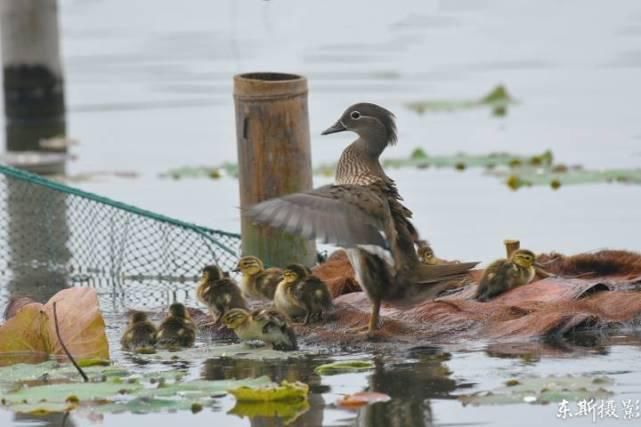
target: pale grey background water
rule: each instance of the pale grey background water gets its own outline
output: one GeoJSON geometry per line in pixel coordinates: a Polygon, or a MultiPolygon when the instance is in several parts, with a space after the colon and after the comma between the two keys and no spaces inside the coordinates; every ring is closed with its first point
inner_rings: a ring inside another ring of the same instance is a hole
{"type": "MultiPolygon", "coordinates": [[[[399,157],[420,146],[430,153],[507,151],[538,154],[549,147],[560,161],[595,168],[639,167],[641,159],[641,5],[637,0],[620,1],[422,0],[400,2],[340,1],[305,2],[292,0],[196,0],[180,3],[163,0],[61,0],[62,47],[66,72],[69,136],[81,142],[72,149],[79,159],[68,166],[71,173],[127,169],[142,174],[138,179],[105,178],[80,187],[171,216],[230,231],[239,230],[237,180],[159,180],[157,174],[174,167],[236,160],[231,78],[237,72],[266,70],[302,73],[309,78],[313,162],[334,161],[351,137],[345,134],[327,137],[318,136],[351,102],[377,101],[397,114],[401,142],[385,155],[399,157]],[[486,110],[418,115],[401,106],[408,101],[426,99],[468,99],[482,96],[500,82],[521,102],[502,119],[492,118],[486,110]]],[[[571,253],[608,247],[640,249],[639,210],[641,187],[605,184],[562,188],[558,193],[542,187],[511,193],[503,184],[476,171],[391,170],[419,226],[442,256],[488,261],[502,253],[501,242],[506,237],[518,238],[529,248],[538,251],[556,250],[571,253]]],[[[516,360],[485,357],[482,344],[468,352],[455,352],[448,363],[454,379],[483,389],[523,370],[536,374],[631,370],[617,377],[617,397],[641,398],[641,378],[637,365],[638,347],[615,346],[609,355],[589,355],[577,360],[549,358],[531,367],[516,360]]],[[[555,423],[555,407],[463,408],[457,401],[432,400],[433,424],[471,423],[501,425],[555,423]]],[[[162,415],[131,419],[126,416],[106,417],[105,425],[147,422],[170,426],[184,415],[162,415]]],[[[332,379],[332,383],[350,391],[360,390],[367,380],[364,375],[332,379]]],[[[353,414],[326,409],[325,423],[352,422],[353,414]]],[[[194,426],[220,422],[218,414],[188,418],[194,426]]],[[[227,415],[224,425],[247,425],[247,421],[227,415]]],[[[0,424],[7,424],[12,416],[0,411],[0,424]]]]}

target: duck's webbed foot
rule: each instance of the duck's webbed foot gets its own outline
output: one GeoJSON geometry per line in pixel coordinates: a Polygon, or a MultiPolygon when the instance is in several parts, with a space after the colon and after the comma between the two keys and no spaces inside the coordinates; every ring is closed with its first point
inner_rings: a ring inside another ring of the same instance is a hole
{"type": "Polygon", "coordinates": [[[367,324],[350,328],[345,331],[346,334],[355,335],[366,335],[367,340],[376,340],[379,336],[380,329],[383,323],[380,317],[380,301],[372,301],[372,308],[370,316],[367,324]]]}
{"type": "Polygon", "coordinates": [[[381,328],[382,324],[380,317],[380,312],[381,300],[372,300],[372,308],[369,321],[367,333],[368,339],[376,338],[378,330],[381,328]]]}

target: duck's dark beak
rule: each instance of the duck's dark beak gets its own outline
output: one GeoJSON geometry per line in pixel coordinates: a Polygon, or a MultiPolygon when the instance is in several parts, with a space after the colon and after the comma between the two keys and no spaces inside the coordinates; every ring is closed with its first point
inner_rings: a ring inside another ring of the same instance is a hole
{"type": "Polygon", "coordinates": [[[321,135],[326,135],[334,133],[341,132],[347,130],[340,120],[333,125],[322,132],[321,135]]]}
{"type": "Polygon", "coordinates": [[[240,272],[240,267],[236,266],[238,267],[236,267],[232,270],[231,271],[235,273],[240,272]]]}

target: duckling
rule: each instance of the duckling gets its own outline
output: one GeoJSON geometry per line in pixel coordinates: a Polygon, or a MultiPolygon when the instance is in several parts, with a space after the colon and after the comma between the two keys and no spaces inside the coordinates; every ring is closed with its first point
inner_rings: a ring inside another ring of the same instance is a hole
{"type": "Polygon", "coordinates": [[[253,315],[255,322],[261,326],[262,335],[261,339],[266,342],[271,343],[274,349],[284,351],[292,351],[298,349],[296,336],[289,323],[289,318],[281,312],[275,309],[270,308],[267,308],[256,311],[253,315]]]}
{"type": "Polygon", "coordinates": [[[190,347],[195,343],[196,327],[184,305],[180,303],[174,303],[169,308],[169,314],[160,325],[156,337],[159,345],[169,347],[190,347]]]}
{"type": "Polygon", "coordinates": [[[326,284],[317,277],[313,275],[307,267],[299,264],[293,264],[286,267],[283,271],[283,280],[279,283],[274,296],[274,304],[276,308],[284,312],[292,319],[298,317],[304,316],[303,324],[307,325],[314,318],[322,321],[325,313],[333,312],[334,308],[331,296],[326,284]]]}
{"type": "Polygon", "coordinates": [[[425,245],[427,246],[419,246],[417,250],[417,255],[419,259],[423,264],[430,265],[438,265],[438,258],[435,257],[432,247],[425,245]]]}
{"type": "Polygon", "coordinates": [[[242,341],[260,340],[265,342],[271,344],[274,349],[285,351],[298,349],[295,335],[289,325],[287,317],[280,312],[272,309],[268,309],[256,310],[250,313],[248,310],[235,308],[228,311],[222,318],[222,322],[230,329],[234,331],[238,338],[242,341]]]}
{"type": "Polygon", "coordinates": [[[282,277],[282,270],[278,268],[271,268],[265,269],[263,263],[259,258],[252,256],[247,256],[240,259],[235,270],[242,272],[242,279],[240,283],[240,287],[245,298],[264,299],[273,300],[274,295],[276,288],[282,277]]]}
{"type": "Polygon", "coordinates": [[[132,311],[129,316],[129,322],[126,330],[121,338],[121,344],[124,350],[140,353],[152,353],[155,351],[156,337],[157,330],[154,324],[149,321],[146,313],[138,311],[132,311]]]}
{"type": "Polygon", "coordinates": [[[259,326],[253,319],[252,314],[247,309],[235,308],[227,311],[221,318],[222,323],[228,328],[232,330],[241,341],[251,341],[260,339],[261,331],[259,326]]]}
{"type": "Polygon", "coordinates": [[[221,318],[229,309],[236,308],[247,309],[247,304],[237,284],[216,265],[208,265],[203,268],[200,280],[198,284],[196,294],[199,301],[207,306],[211,315],[215,320],[214,324],[219,324],[221,318]]]}
{"type": "Polygon", "coordinates": [[[528,250],[520,249],[513,252],[509,259],[500,259],[495,261],[487,267],[482,276],[475,298],[480,301],[487,301],[510,289],[527,284],[534,278],[535,274],[534,261],[535,263],[535,254],[528,250]]]}

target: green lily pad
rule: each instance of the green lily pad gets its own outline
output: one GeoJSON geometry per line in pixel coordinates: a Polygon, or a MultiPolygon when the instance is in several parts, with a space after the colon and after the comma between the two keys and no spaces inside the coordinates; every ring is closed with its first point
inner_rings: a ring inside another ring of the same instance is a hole
{"type": "MultiPolygon", "coordinates": [[[[49,361],[38,364],[18,364],[2,367],[0,367],[0,393],[12,388],[15,388],[16,384],[25,384],[30,386],[57,383],[76,382],[80,380],[78,372],[72,365],[67,363],[63,364],[55,361],[49,361]]],[[[103,378],[120,378],[129,375],[128,371],[122,368],[115,366],[94,366],[83,368],[83,370],[92,381],[97,381],[103,378]]]]}
{"type": "Polygon", "coordinates": [[[314,369],[314,372],[320,375],[332,375],[346,373],[360,372],[372,369],[374,368],[374,363],[370,361],[356,360],[350,361],[342,361],[325,364],[319,366],[314,369]]]}
{"type": "MultiPolygon", "coordinates": [[[[482,154],[457,153],[449,155],[429,155],[420,147],[413,150],[410,156],[403,158],[388,158],[383,160],[383,166],[387,168],[401,168],[405,167],[420,168],[436,167],[441,168],[454,168],[461,170],[468,168],[492,168],[503,166],[512,168],[522,166],[553,167],[553,156],[551,151],[546,151],[540,154],[528,155],[520,155],[504,152],[494,152],[482,154]]],[[[164,177],[173,177],[177,179],[188,178],[209,178],[213,170],[224,170],[227,176],[237,177],[238,173],[237,165],[228,163],[218,166],[181,167],[160,175],[164,177]]],[[[336,168],[336,163],[323,163],[314,168],[314,174],[329,177],[334,176],[336,168]]]]}
{"type": "Polygon", "coordinates": [[[59,403],[64,404],[70,396],[74,396],[81,401],[88,401],[109,400],[114,396],[120,394],[131,394],[143,390],[143,385],[139,384],[121,384],[109,382],[101,382],[95,383],[89,382],[87,383],[73,383],[53,384],[30,387],[24,387],[17,391],[5,393],[3,396],[8,405],[14,404],[36,402],[36,403],[45,402],[55,404],[59,403]]]}
{"type": "Polygon", "coordinates": [[[383,166],[387,168],[399,168],[406,167],[425,168],[429,167],[446,168],[453,168],[461,170],[468,168],[485,168],[492,169],[501,166],[512,168],[522,165],[527,165],[541,167],[552,167],[554,158],[551,151],[546,151],[540,154],[526,156],[513,154],[504,152],[494,152],[486,154],[478,154],[458,153],[450,155],[431,156],[421,149],[417,147],[408,158],[391,158],[383,160],[383,166]]]}
{"type": "Polygon", "coordinates": [[[306,383],[296,382],[291,383],[283,379],[280,385],[276,384],[272,384],[260,387],[242,386],[227,390],[240,402],[276,402],[295,401],[306,400],[309,392],[309,387],[306,383]]]}
{"type": "Polygon", "coordinates": [[[491,391],[483,391],[467,395],[461,395],[457,398],[465,405],[494,405],[524,403],[543,404],[550,402],[559,402],[563,400],[574,401],[593,398],[598,399],[605,399],[614,394],[603,387],[614,384],[612,380],[606,377],[563,376],[560,377],[526,378],[517,380],[511,380],[504,386],[491,391]]]}
{"type": "Polygon", "coordinates": [[[493,170],[487,173],[504,179],[507,186],[513,190],[519,189],[523,187],[540,186],[549,186],[555,190],[567,185],[572,185],[602,183],[618,183],[641,184],[641,169],[622,169],[600,170],[589,170],[578,167],[569,168],[562,165],[556,165],[551,168],[539,168],[525,167],[514,169],[509,171],[501,170],[493,170]]]}
{"type": "Polygon", "coordinates": [[[511,97],[504,85],[498,85],[487,94],[481,98],[468,100],[423,100],[410,102],[403,104],[409,109],[419,114],[423,114],[429,112],[451,112],[467,110],[488,107],[492,109],[493,116],[504,116],[507,112],[508,106],[517,102],[511,97]]]}
{"type": "Polygon", "coordinates": [[[286,352],[275,350],[267,346],[258,348],[252,347],[242,343],[236,344],[191,348],[184,349],[177,351],[173,351],[159,350],[155,353],[147,355],[137,355],[137,358],[152,361],[191,360],[219,358],[220,357],[231,357],[243,359],[260,360],[284,360],[298,358],[304,358],[306,353],[299,351],[286,352]]]}
{"type": "Polygon", "coordinates": [[[211,381],[199,380],[183,382],[173,371],[159,372],[132,375],[130,371],[114,366],[105,367],[95,366],[86,368],[87,374],[91,379],[90,383],[80,382],[77,374],[73,375],[68,365],[60,365],[55,362],[46,362],[38,365],[14,365],[0,369],[0,394],[4,407],[15,412],[39,414],[72,410],[78,407],[89,407],[99,413],[128,411],[139,413],[167,410],[190,410],[198,405],[210,407],[216,404],[216,398],[226,394],[228,390],[243,387],[260,387],[272,384],[267,376],[252,379],[211,381]]]}
{"type": "Polygon", "coordinates": [[[264,376],[253,379],[209,381],[199,380],[182,383],[168,383],[161,387],[155,388],[146,388],[130,395],[134,398],[127,400],[123,400],[105,405],[98,408],[99,412],[122,412],[145,413],[172,410],[192,410],[194,406],[211,407],[216,405],[216,399],[226,394],[228,390],[232,390],[239,387],[259,387],[272,384],[268,377],[264,376]]]}
{"type": "Polygon", "coordinates": [[[172,169],[160,174],[160,177],[165,178],[170,178],[176,180],[188,178],[201,178],[218,179],[224,176],[238,177],[238,166],[235,164],[226,162],[218,166],[185,166],[172,169]]]}

